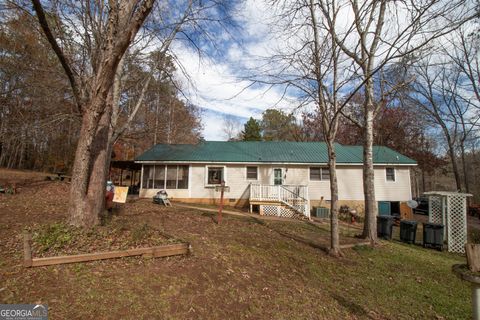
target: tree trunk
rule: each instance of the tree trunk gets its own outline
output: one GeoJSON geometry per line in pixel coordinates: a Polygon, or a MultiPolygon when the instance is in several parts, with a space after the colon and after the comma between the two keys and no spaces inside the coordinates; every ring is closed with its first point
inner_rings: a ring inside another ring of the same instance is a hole
{"type": "Polygon", "coordinates": [[[331,233],[330,254],[337,256],[341,255],[340,248],[339,234],[338,215],[338,188],[336,172],[336,155],[333,143],[327,143],[329,155],[329,166],[330,180],[331,202],[330,210],[331,218],[331,233]]]}
{"type": "Polygon", "coordinates": [[[90,176],[89,184],[89,188],[87,196],[87,209],[91,212],[96,213],[98,219],[105,210],[105,193],[106,183],[108,175],[111,156],[111,148],[109,143],[111,111],[111,105],[108,105],[100,120],[93,146],[92,147],[96,155],[94,159],[93,165],[90,176]]]}
{"type": "Polygon", "coordinates": [[[109,121],[111,114],[111,109],[104,106],[106,100],[96,97],[86,109],[83,119],[73,166],[71,187],[70,191],[69,222],[75,226],[90,227],[99,223],[99,215],[103,212],[105,183],[106,179],[105,169],[106,161],[106,157],[105,153],[108,140],[109,121]]]}
{"type": "Polygon", "coordinates": [[[467,193],[471,192],[470,191],[468,180],[467,168],[465,156],[465,148],[464,141],[461,141],[460,148],[461,146],[461,152],[462,168],[464,181],[465,191],[467,193]]]}
{"type": "Polygon", "coordinates": [[[425,171],[422,169],[422,194],[425,192],[426,192],[426,184],[425,175],[425,171]]]}
{"type": "Polygon", "coordinates": [[[364,163],[363,168],[363,181],[365,205],[365,220],[363,232],[363,237],[370,240],[372,246],[376,244],[377,240],[376,220],[377,214],[377,206],[375,197],[374,180],[373,153],[373,122],[374,114],[372,106],[368,106],[365,111],[364,145],[363,156],[364,163]]]}
{"type": "Polygon", "coordinates": [[[456,184],[457,191],[462,190],[462,187],[461,180],[455,154],[454,145],[449,135],[446,135],[448,147],[448,153],[450,157],[452,164],[452,168],[456,184]]]}

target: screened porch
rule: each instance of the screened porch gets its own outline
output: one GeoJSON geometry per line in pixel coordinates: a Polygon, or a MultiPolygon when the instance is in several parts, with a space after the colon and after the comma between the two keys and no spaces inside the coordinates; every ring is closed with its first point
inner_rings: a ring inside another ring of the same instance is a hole
{"type": "Polygon", "coordinates": [[[170,189],[188,189],[189,185],[189,165],[143,165],[142,172],[142,182],[141,189],[162,189],[166,190],[170,189]]]}

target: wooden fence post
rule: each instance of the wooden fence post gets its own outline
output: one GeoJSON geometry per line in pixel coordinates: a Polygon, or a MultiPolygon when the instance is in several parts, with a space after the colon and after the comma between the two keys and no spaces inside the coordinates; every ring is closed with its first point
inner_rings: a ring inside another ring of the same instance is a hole
{"type": "Polygon", "coordinates": [[[32,237],[31,236],[28,232],[24,232],[24,266],[27,267],[31,267],[32,265],[32,258],[31,245],[31,241],[32,237]]]}
{"type": "Polygon", "coordinates": [[[467,243],[466,245],[465,243],[465,248],[467,259],[469,269],[473,272],[479,272],[480,270],[480,245],[478,244],[467,243]]]}
{"type": "Polygon", "coordinates": [[[222,179],[221,184],[221,190],[220,202],[218,216],[217,223],[220,224],[222,219],[222,214],[224,198],[225,181],[223,181],[222,179]]]}

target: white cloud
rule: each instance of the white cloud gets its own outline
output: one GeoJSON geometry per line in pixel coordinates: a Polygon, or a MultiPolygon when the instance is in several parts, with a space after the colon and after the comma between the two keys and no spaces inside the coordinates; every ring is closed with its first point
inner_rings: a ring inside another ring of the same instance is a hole
{"type": "Polygon", "coordinates": [[[282,100],[283,93],[280,88],[270,88],[259,85],[251,86],[251,82],[247,80],[240,80],[245,66],[251,68],[261,63],[252,56],[265,56],[268,52],[269,41],[268,8],[260,1],[247,1],[243,6],[238,22],[242,25],[244,34],[238,42],[227,42],[229,46],[221,49],[225,53],[221,58],[203,57],[199,59],[197,52],[192,48],[186,46],[181,43],[175,43],[172,49],[181,65],[183,70],[188,74],[188,79],[181,71],[177,73],[185,93],[191,102],[207,111],[202,115],[204,126],[204,137],[208,140],[221,140],[225,139],[222,127],[224,115],[245,118],[253,117],[260,118],[262,112],[266,109],[274,107],[286,109],[291,109],[292,105],[286,100],[282,100]]]}
{"type": "MultiPolygon", "coordinates": [[[[294,97],[290,95],[283,99],[283,88],[278,87],[270,88],[265,85],[257,85],[249,87],[251,83],[245,80],[239,80],[246,70],[265,70],[262,59],[282,50],[294,51],[300,45],[303,36],[308,36],[308,30],[303,29],[290,33],[276,33],[274,29],[283,29],[279,24],[276,28],[272,23],[275,18],[275,9],[267,1],[247,0],[241,4],[240,13],[236,15],[237,22],[242,28],[241,32],[237,34],[237,42],[229,41],[225,38],[226,33],[219,32],[219,38],[224,46],[221,50],[224,56],[208,57],[200,60],[195,50],[177,42],[173,49],[184,69],[194,84],[190,85],[186,77],[180,73],[178,75],[191,102],[208,111],[203,117],[205,130],[203,135],[208,139],[223,140],[221,114],[230,115],[243,118],[253,117],[258,118],[265,109],[274,107],[290,110],[295,106],[294,97]]],[[[406,17],[402,8],[395,11],[393,7],[389,23],[385,28],[386,39],[394,39],[402,30],[402,25],[406,23],[406,17]]],[[[352,13],[349,6],[344,6],[341,11],[342,17],[338,25],[339,31],[348,29],[352,22],[352,13]]],[[[355,74],[356,70],[350,67],[350,60],[343,56],[345,67],[340,76],[351,81],[345,81],[350,86],[357,84],[350,78],[355,74]]],[[[347,36],[347,46],[356,46],[357,35],[353,32],[347,36]]],[[[377,64],[385,55],[385,48],[381,44],[378,51],[377,64]]],[[[280,66],[269,66],[268,71],[280,66]]],[[[300,12],[299,20],[303,19],[300,12]]],[[[285,70],[296,72],[289,68],[285,70]]]]}

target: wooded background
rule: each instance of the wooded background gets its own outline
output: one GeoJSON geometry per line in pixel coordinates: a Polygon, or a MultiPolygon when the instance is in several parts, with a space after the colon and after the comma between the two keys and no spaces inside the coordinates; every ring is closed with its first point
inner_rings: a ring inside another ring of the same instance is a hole
{"type": "MultiPolygon", "coordinates": [[[[455,29],[444,46],[432,46],[423,56],[431,55],[437,58],[434,63],[429,59],[406,58],[385,70],[390,81],[408,78],[407,84],[387,100],[377,101],[381,105],[375,118],[374,144],[388,146],[416,160],[419,165],[414,171],[414,188],[419,193],[434,189],[462,190],[474,193],[479,201],[480,187],[479,122],[479,37],[477,20],[475,28],[455,29]]],[[[71,89],[61,65],[41,31],[35,16],[15,6],[6,7],[1,11],[0,43],[0,166],[11,168],[30,169],[66,173],[71,170],[81,123],[81,119],[73,101],[71,89]]],[[[141,95],[142,104],[133,120],[126,127],[114,145],[114,158],[123,160],[132,159],[156,143],[195,143],[202,140],[201,106],[192,105],[182,97],[181,86],[175,79],[176,63],[167,51],[154,51],[147,54],[132,50],[124,58],[123,90],[120,101],[119,124],[126,123],[141,95]],[[143,86],[149,78],[149,87],[143,86]]],[[[314,110],[306,111],[300,108],[294,112],[271,109],[265,111],[261,119],[251,119],[245,124],[226,118],[223,129],[228,140],[269,140],[320,141],[324,140],[319,113],[314,110]]],[[[352,107],[347,116],[340,117],[336,141],[343,144],[360,145],[364,143],[363,129],[354,123],[364,116],[352,107]]],[[[60,21],[53,14],[50,18],[57,33],[62,30],[60,21]]],[[[357,93],[352,99],[352,105],[363,100],[362,93],[357,93]]]]}
{"type": "MultiPolygon", "coordinates": [[[[0,82],[1,86],[0,103],[0,166],[11,168],[30,169],[57,172],[70,172],[80,129],[80,118],[72,101],[68,80],[57,58],[39,29],[38,23],[34,17],[20,10],[11,9],[1,17],[5,22],[0,27],[0,82]]],[[[200,139],[202,127],[199,108],[183,101],[179,97],[179,89],[173,81],[172,75],[176,69],[168,56],[167,62],[152,79],[146,91],[142,105],[133,121],[126,129],[114,146],[114,159],[132,159],[155,143],[195,143],[200,139]]],[[[159,52],[155,52],[146,57],[130,55],[126,58],[125,67],[124,91],[122,95],[119,122],[125,122],[139,97],[150,70],[145,68],[145,64],[152,64],[159,52]]]]}

